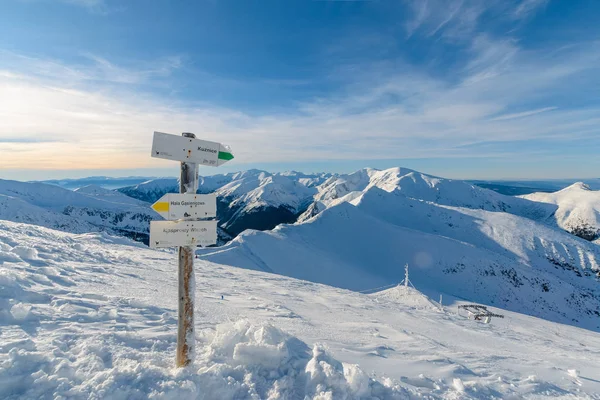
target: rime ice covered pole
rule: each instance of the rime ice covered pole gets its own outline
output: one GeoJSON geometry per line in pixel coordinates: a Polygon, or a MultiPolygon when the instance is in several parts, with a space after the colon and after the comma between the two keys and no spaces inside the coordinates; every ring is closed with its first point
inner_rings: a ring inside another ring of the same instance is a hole
{"type": "MultiPolygon", "coordinates": [[[[194,360],[195,350],[194,311],[195,287],[194,260],[194,254],[195,246],[181,246],[178,250],[178,276],[179,280],[178,287],[178,329],[177,344],[176,363],[177,367],[183,367],[188,365],[194,360]]],[[[180,193],[187,194],[196,193],[198,186],[198,165],[195,163],[181,162],[180,189],[180,193]]],[[[183,133],[182,136],[189,138],[195,138],[194,133],[183,133]]]]}

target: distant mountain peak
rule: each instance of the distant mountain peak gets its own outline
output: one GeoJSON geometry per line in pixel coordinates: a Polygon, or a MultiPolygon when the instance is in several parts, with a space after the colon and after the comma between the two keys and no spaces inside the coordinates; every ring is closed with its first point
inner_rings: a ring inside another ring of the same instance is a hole
{"type": "Polygon", "coordinates": [[[577,182],[561,190],[560,192],[564,192],[574,190],[579,190],[592,191],[591,187],[587,184],[583,182],[577,182]]]}

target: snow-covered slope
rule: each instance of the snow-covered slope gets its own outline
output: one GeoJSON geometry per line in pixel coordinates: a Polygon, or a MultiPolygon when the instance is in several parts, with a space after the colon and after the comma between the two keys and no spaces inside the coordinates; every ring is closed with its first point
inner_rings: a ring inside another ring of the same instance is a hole
{"type": "Polygon", "coordinates": [[[221,206],[220,220],[224,228],[235,236],[246,229],[257,229],[262,230],[271,229],[281,223],[290,223],[295,221],[299,215],[312,200],[313,195],[318,192],[314,186],[309,187],[300,182],[300,178],[296,179],[290,176],[261,172],[250,174],[242,174],[232,181],[216,190],[221,206]]]}
{"type": "Polygon", "coordinates": [[[172,252],[151,250],[128,240],[103,233],[75,235],[29,225],[0,221],[0,399],[68,398],[73,399],[313,399],[412,399],[571,398],[594,399],[600,391],[599,333],[495,309],[506,317],[485,325],[456,315],[456,305],[462,303],[444,293],[445,310],[440,310],[420,292],[399,288],[367,295],[275,275],[197,260],[196,363],[183,371],[172,368],[176,341],[177,309],[176,255],[172,252]]]}
{"type": "Polygon", "coordinates": [[[0,208],[0,219],[29,223],[72,232],[86,232],[102,230],[117,232],[132,236],[145,235],[149,228],[149,221],[156,218],[155,213],[149,208],[149,204],[137,201],[119,193],[114,193],[108,190],[92,186],[77,191],[73,191],[53,185],[38,183],[29,183],[5,180],[0,180],[0,194],[5,200],[5,205],[0,208]]]}
{"type": "Polygon", "coordinates": [[[520,197],[530,200],[559,206],[554,215],[555,220],[559,227],[578,236],[591,241],[596,240],[600,242],[600,190],[591,190],[589,186],[581,182],[579,182],[554,193],[534,193],[520,197]]]}
{"type": "Polygon", "coordinates": [[[134,185],[156,178],[152,177],[138,177],[134,176],[128,177],[117,177],[93,176],[89,177],[74,179],[63,179],[39,181],[33,181],[30,183],[42,183],[55,185],[72,190],[86,186],[93,185],[108,189],[116,189],[122,187],[134,185]]]}
{"type": "Polygon", "coordinates": [[[99,230],[99,228],[91,224],[68,215],[46,209],[29,203],[17,197],[0,194],[0,219],[37,225],[68,232],[77,233],[94,232],[99,230]]]}
{"type": "Polygon", "coordinates": [[[402,280],[404,263],[411,265],[411,281],[426,291],[449,293],[459,297],[556,321],[597,329],[600,325],[600,287],[598,283],[600,259],[600,251],[596,246],[565,233],[525,218],[506,213],[444,206],[408,198],[399,190],[387,192],[374,186],[355,197],[353,192],[331,203],[330,207],[303,224],[280,226],[270,232],[246,232],[222,248],[200,250],[204,258],[211,261],[280,274],[354,290],[364,290],[396,283],[402,280]]]}
{"type": "Polygon", "coordinates": [[[76,192],[82,194],[112,203],[118,204],[122,204],[126,206],[132,205],[137,206],[147,207],[149,203],[131,197],[114,190],[110,190],[96,185],[86,185],[88,186],[81,187],[74,190],[76,192]]]}
{"type": "Polygon", "coordinates": [[[130,197],[149,203],[153,203],[162,197],[166,193],[179,193],[179,186],[177,178],[160,178],[147,181],[136,185],[119,188],[117,191],[130,197]]]}
{"type": "Polygon", "coordinates": [[[308,219],[324,209],[337,199],[344,197],[348,199],[350,194],[357,196],[362,192],[373,187],[377,187],[386,191],[398,190],[407,197],[428,201],[443,205],[493,211],[502,211],[537,220],[544,220],[554,212],[557,207],[547,204],[543,204],[514,197],[502,195],[493,191],[481,188],[459,180],[453,180],[436,177],[405,168],[392,168],[385,170],[366,168],[347,175],[333,176],[318,188],[319,192],[315,197],[315,202],[299,220],[300,222],[308,219]]]}

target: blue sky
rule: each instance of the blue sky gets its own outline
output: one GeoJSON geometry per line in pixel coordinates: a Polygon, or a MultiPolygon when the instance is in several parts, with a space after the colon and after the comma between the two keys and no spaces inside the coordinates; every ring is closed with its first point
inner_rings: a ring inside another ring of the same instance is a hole
{"type": "Polygon", "coordinates": [[[249,168],[347,171],[367,166],[382,168],[400,165],[451,178],[590,178],[600,174],[600,1],[508,0],[283,1],[209,0],[203,1],[3,0],[0,13],[0,178],[35,179],[97,175],[173,175],[178,167],[171,162],[149,158],[152,131],[196,133],[198,137],[230,144],[237,158],[225,167],[204,174],[249,168]]]}

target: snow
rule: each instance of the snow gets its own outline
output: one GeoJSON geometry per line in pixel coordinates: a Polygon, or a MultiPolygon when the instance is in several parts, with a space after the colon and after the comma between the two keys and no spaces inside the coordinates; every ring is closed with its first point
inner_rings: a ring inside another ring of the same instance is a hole
{"type": "Polygon", "coordinates": [[[445,206],[408,198],[397,189],[391,193],[373,186],[348,202],[343,197],[316,216],[301,224],[282,225],[269,232],[247,231],[223,247],[197,250],[204,260],[273,273],[348,289],[361,291],[399,283],[403,279],[405,263],[412,267],[411,281],[436,297],[443,292],[462,298],[556,321],[596,329],[600,328],[600,291],[597,280],[600,270],[600,252],[597,246],[532,220],[507,213],[445,206]]]}
{"type": "MultiPolygon", "coordinates": [[[[236,203],[232,207],[247,207],[249,210],[267,206],[278,207],[283,206],[291,209],[297,210],[312,200],[312,196],[317,192],[316,187],[332,175],[326,173],[312,174],[305,174],[295,171],[279,173],[271,173],[260,170],[252,169],[246,171],[208,176],[199,176],[199,193],[216,193],[219,197],[235,199],[236,203]]],[[[121,193],[149,202],[154,202],[165,193],[178,192],[178,183],[176,178],[162,178],[148,181],[134,186],[118,189],[121,193]]]]}
{"type": "Polygon", "coordinates": [[[570,232],[587,227],[589,232],[589,239],[600,241],[600,190],[591,190],[589,186],[581,182],[577,182],[570,186],[554,193],[533,193],[522,197],[529,200],[557,205],[558,208],[553,216],[556,224],[560,227],[570,232]]]}
{"type": "Polygon", "coordinates": [[[404,399],[421,398],[440,399],[537,398],[548,397],[593,399],[600,391],[600,335],[596,332],[498,309],[507,317],[485,325],[457,316],[455,307],[463,302],[444,294],[447,305],[442,311],[415,289],[395,288],[385,292],[367,295],[277,275],[197,260],[196,362],[189,368],[173,369],[177,318],[176,254],[171,251],[153,251],[137,243],[102,233],[76,235],[25,224],[0,221],[0,250],[14,257],[0,265],[0,399],[78,398],[144,399],[148,398],[251,399],[325,398],[336,399],[404,399]],[[12,251],[18,246],[37,250],[37,259],[24,260],[12,251]]]}
{"type": "MultiPolygon", "coordinates": [[[[366,168],[347,175],[334,176],[318,187],[319,193],[314,197],[314,201],[321,204],[316,209],[321,210],[338,202],[342,198],[348,201],[364,192],[376,187],[388,192],[398,191],[407,197],[436,203],[442,205],[480,209],[491,211],[502,211],[541,221],[546,219],[556,210],[555,206],[504,195],[472,185],[464,181],[445,179],[425,174],[406,168],[397,167],[384,170],[366,168]]],[[[311,209],[309,215],[301,216],[298,221],[302,222],[315,215],[315,210],[311,209]]]]}
{"type": "Polygon", "coordinates": [[[123,204],[124,206],[129,205],[147,207],[149,203],[139,200],[135,199],[119,192],[114,190],[110,190],[96,185],[89,185],[73,190],[75,192],[103,200],[105,200],[112,203],[123,204]]]}
{"type": "Polygon", "coordinates": [[[66,231],[76,233],[82,233],[97,230],[99,229],[91,224],[73,217],[37,206],[17,197],[0,194],[0,219],[33,224],[66,231]]]}
{"type": "MultiPolygon", "coordinates": [[[[240,172],[210,176],[199,176],[199,193],[215,193],[218,198],[218,214],[220,222],[219,226],[227,231],[222,237],[234,236],[248,228],[269,229],[282,222],[292,222],[312,201],[313,197],[317,192],[316,186],[323,182],[331,175],[326,173],[316,174],[304,174],[297,172],[271,173],[259,170],[250,170],[240,172]]],[[[122,193],[143,201],[154,202],[167,193],[179,191],[177,179],[161,179],[149,181],[135,186],[118,189],[122,193]]]]}
{"type": "Polygon", "coordinates": [[[132,198],[120,193],[92,185],[73,191],[58,186],[40,183],[29,183],[6,180],[0,180],[0,219],[33,224],[75,233],[82,233],[102,230],[141,233],[147,233],[149,221],[157,215],[149,208],[149,204],[132,198]]]}

